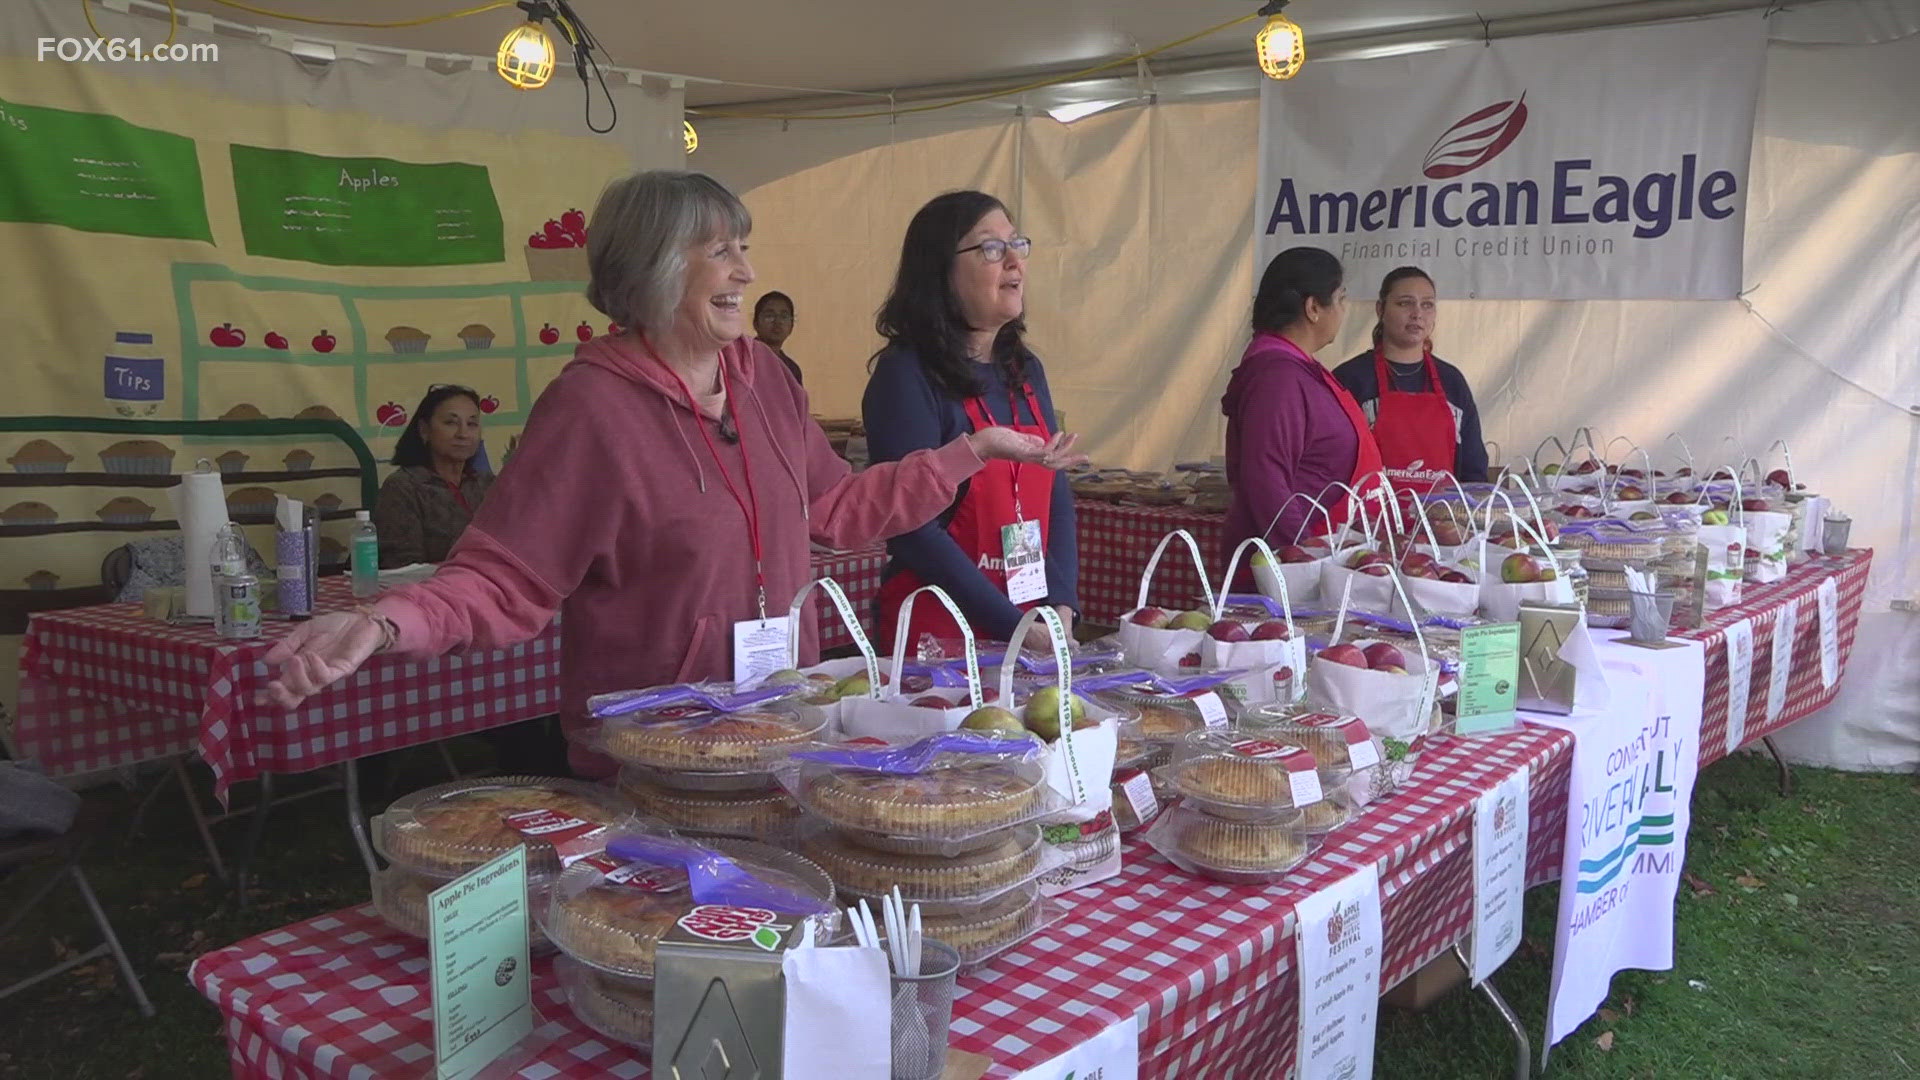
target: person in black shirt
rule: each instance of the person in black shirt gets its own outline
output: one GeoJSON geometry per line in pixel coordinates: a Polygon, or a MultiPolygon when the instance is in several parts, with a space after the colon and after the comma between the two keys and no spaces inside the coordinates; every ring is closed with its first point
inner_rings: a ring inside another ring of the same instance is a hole
{"type": "Polygon", "coordinates": [[[1372,426],[1386,468],[1396,484],[1427,489],[1449,471],[1462,482],[1487,481],[1488,457],[1477,410],[1465,375],[1455,366],[1432,356],[1431,341],[1437,313],[1437,295],[1432,279],[1418,267],[1402,266],[1390,272],[1383,281],[1377,301],[1373,348],[1336,367],[1334,376],[1359,403],[1372,426]]]}
{"type": "Polygon", "coordinates": [[[792,299],[780,291],[771,291],[760,297],[754,306],[753,325],[757,339],[766,344],[783,362],[798,384],[803,382],[802,372],[796,362],[784,352],[784,344],[792,332],[795,322],[795,311],[792,299]]]}

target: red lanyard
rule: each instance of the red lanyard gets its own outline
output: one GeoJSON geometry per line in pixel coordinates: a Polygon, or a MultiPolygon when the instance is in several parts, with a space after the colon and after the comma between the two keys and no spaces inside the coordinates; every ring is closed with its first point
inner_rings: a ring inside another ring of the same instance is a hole
{"type": "MultiPolygon", "coordinates": [[[[1018,463],[1011,463],[1011,492],[1016,514],[1016,522],[1024,522],[1024,515],[1020,502],[1019,485],[1020,467],[1018,463]]],[[[1017,429],[1019,425],[1018,408],[1018,400],[1013,389],[1008,387],[1010,427],[1017,429]]],[[[989,427],[999,426],[992,417],[984,396],[976,396],[975,400],[984,423],[989,427]]],[[[1037,425],[1040,421],[1037,412],[1033,419],[1037,425]]]]}
{"type": "MultiPolygon", "coordinates": [[[[695,414],[697,426],[718,468],[727,490],[741,510],[747,521],[754,564],[760,617],[766,619],[766,593],[760,520],[750,461],[743,430],[739,444],[742,459],[746,494],[744,499],[733,483],[688,386],[675,370],[661,360],[644,333],[640,336],[654,359],[670,374],[686,396],[689,409],[695,414]]],[[[731,400],[730,383],[723,358],[719,366],[724,398],[731,400]]]]}

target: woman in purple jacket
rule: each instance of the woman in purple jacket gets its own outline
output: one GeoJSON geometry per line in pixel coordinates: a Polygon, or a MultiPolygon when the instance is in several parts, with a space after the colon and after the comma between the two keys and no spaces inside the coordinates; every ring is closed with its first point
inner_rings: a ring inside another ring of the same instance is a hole
{"type": "Polygon", "coordinates": [[[1259,536],[1274,544],[1292,544],[1311,514],[1308,504],[1291,496],[1301,492],[1325,504],[1336,527],[1347,518],[1346,496],[1331,486],[1339,481],[1358,488],[1381,470],[1381,457],[1365,417],[1355,400],[1312,355],[1336,338],[1347,306],[1342,267],[1336,257],[1320,248],[1298,247],[1281,252],[1267,266],[1253,303],[1252,338],[1221,402],[1227,419],[1226,472],[1233,493],[1224,532],[1228,552],[1248,537],[1259,536]]]}

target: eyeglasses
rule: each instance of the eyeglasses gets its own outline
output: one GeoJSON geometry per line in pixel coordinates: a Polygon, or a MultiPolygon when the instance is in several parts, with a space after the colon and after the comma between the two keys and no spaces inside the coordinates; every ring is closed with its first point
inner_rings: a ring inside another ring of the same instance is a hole
{"type": "Polygon", "coordinates": [[[1016,236],[1010,240],[988,239],[974,245],[958,249],[957,254],[978,250],[986,262],[993,263],[1001,262],[1009,250],[1024,260],[1031,252],[1032,242],[1030,238],[1023,236],[1016,236]]]}

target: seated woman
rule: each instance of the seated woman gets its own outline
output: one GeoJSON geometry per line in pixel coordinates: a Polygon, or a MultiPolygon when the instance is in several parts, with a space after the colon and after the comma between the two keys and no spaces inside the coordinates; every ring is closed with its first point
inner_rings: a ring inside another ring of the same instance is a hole
{"type": "Polygon", "coordinates": [[[754,307],[753,322],[756,338],[771,349],[779,358],[797,383],[804,383],[801,368],[783,349],[793,329],[795,322],[795,311],[792,299],[780,291],[770,291],[759,298],[754,307]]]}
{"type": "MultiPolygon", "coordinates": [[[[959,191],[938,196],[923,207],[908,225],[895,283],[877,318],[877,330],[889,342],[875,357],[863,400],[863,416],[873,461],[894,461],[970,434],[1005,427],[1041,440],[1058,437],[1045,369],[1024,343],[1024,289],[1031,241],[1016,231],[1003,204],[981,191],[959,191]]],[[[935,520],[891,540],[879,601],[881,642],[892,642],[901,601],[918,586],[935,583],[952,596],[975,632],[994,640],[1006,640],[1028,608],[1050,604],[1071,628],[1079,603],[1074,503],[1067,476],[1040,462],[995,462],[962,484],[956,500],[935,520]],[[1008,554],[1039,551],[1040,559],[1015,559],[1027,569],[1009,576],[1008,554]]],[[[957,639],[959,631],[943,605],[922,600],[911,609],[911,638],[957,639]]],[[[1036,624],[1028,644],[1044,645],[1047,630],[1036,624]]]]}
{"type": "Polygon", "coordinates": [[[420,402],[413,421],[396,445],[393,464],[399,467],[383,484],[371,516],[378,533],[381,568],[442,562],[478,510],[495,478],[474,468],[473,460],[480,447],[480,411],[478,394],[466,387],[446,385],[432,388],[420,402]]]}

